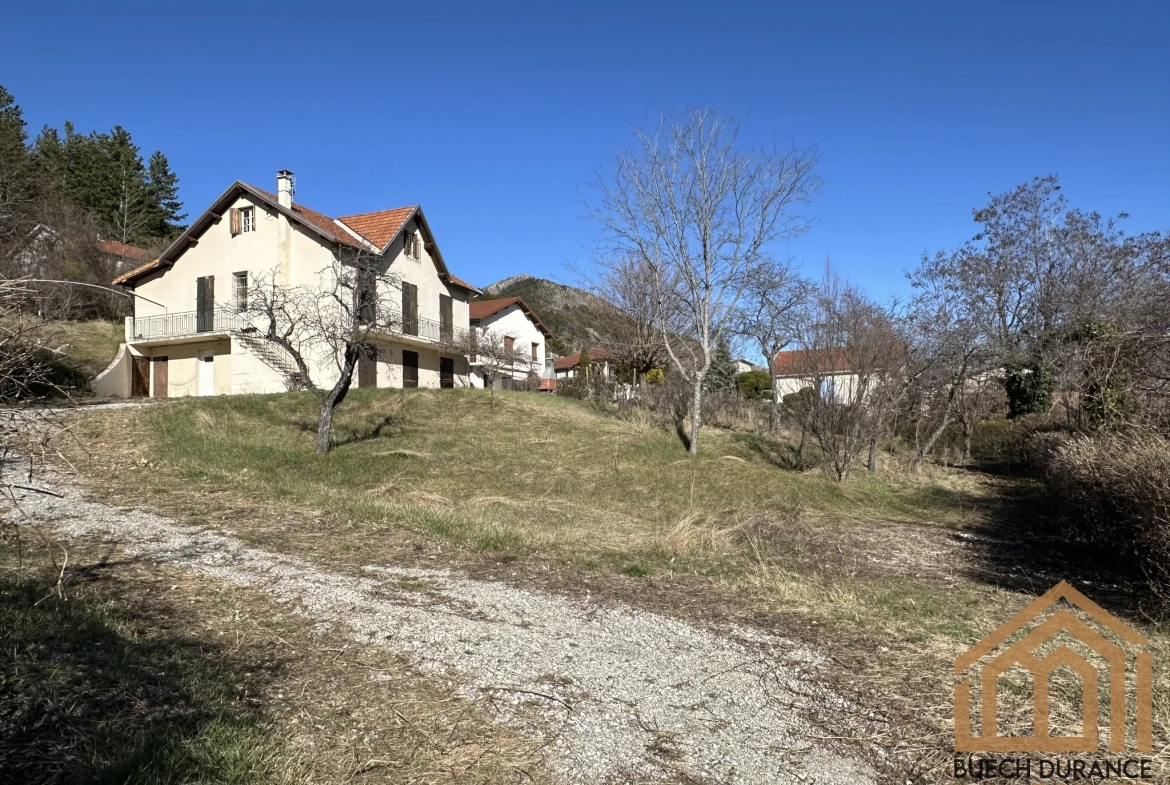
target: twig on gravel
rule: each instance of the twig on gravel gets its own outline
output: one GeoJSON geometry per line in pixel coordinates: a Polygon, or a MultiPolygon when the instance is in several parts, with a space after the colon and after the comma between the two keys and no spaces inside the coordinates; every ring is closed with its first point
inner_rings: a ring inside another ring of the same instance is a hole
{"type": "Polygon", "coordinates": [[[499,686],[486,687],[480,688],[486,691],[495,690],[505,691],[515,693],[527,694],[559,702],[572,712],[573,706],[566,701],[555,696],[540,692],[524,689],[499,686]]]}

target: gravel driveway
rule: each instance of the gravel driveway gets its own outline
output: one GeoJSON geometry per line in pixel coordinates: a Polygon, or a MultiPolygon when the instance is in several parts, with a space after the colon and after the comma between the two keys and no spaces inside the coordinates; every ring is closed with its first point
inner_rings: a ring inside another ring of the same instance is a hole
{"type": "Polygon", "coordinates": [[[354,639],[408,655],[421,671],[457,675],[469,696],[492,691],[506,721],[520,722],[507,707],[538,702],[556,738],[549,751],[551,765],[568,783],[595,783],[642,777],[669,781],[723,783],[811,783],[861,785],[874,781],[868,768],[809,739],[814,732],[798,712],[811,692],[831,701],[805,674],[814,656],[789,641],[752,630],[732,627],[718,635],[665,617],[620,606],[604,607],[498,583],[468,580],[446,572],[370,564],[360,578],[327,572],[305,561],[253,548],[208,528],[196,529],[146,512],[122,510],[87,500],[59,477],[35,483],[63,497],[26,493],[20,504],[33,519],[53,523],[64,538],[93,537],[118,546],[125,554],[188,568],[216,578],[265,590],[317,622],[347,629],[354,639]]]}

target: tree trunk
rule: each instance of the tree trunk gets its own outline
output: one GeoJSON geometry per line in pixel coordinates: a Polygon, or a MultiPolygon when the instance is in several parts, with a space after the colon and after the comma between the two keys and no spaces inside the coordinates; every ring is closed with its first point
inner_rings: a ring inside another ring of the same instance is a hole
{"type": "Polygon", "coordinates": [[[807,436],[807,427],[802,421],[800,439],[796,454],[796,469],[803,470],[803,452],[805,448],[807,436]]]}
{"type": "Polygon", "coordinates": [[[876,472],[877,462],[877,436],[871,436],[869,448],[869,453],[867,465],[867,470],[872,473],[876,472]]]}
{"type": "Polygon", "coordinates": [[[701,407],[702,399],[702,377],[697,376],[693,388],[691,420],[691,428],[689,450],[690,454],[697,454],[700,430],[702,421],[701,407]]]}
{"type": "Polygon", "coordinates": [[[326,396],[321,400],[319,420],[316,443],[316,455],[325,455],[332,449],[332,423],[334,411],[344,400],[350,387],[355,367],[362,350],[362,346],[347,344],[340,376],[334,386],[326,396]]]}
{"type": "Polygon", "coordinates": [[[950,415],[948,413],[944,415],[940,424],[931,435],[925,444],[921,446],[915,458],[912,468],[915,472],[919,471],[927,456],[950,423],[950,415]]]}
{"type": "Polygon", "coordinates": [[[777,430],[778,418],[778,403],[775,395],[770,393],[769,424],[769,433],[772,434],[777,430]]]}

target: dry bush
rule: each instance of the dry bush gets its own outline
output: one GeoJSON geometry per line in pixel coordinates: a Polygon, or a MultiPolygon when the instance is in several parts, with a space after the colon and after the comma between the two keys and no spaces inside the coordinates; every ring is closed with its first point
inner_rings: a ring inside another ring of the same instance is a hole
{"type": "Polygon", "coordinates": [[[1163,598],[1170,597],[1170,440],[1155,433],[1132,433],[1072,437],[1054,451],[1045,480],[1053,499],[1059,499],[1064,513],[1063,519],[1070,535],[1085,542],[1096,543],[1115,550],[1123,559],[1131,558],[1163,598]]]}

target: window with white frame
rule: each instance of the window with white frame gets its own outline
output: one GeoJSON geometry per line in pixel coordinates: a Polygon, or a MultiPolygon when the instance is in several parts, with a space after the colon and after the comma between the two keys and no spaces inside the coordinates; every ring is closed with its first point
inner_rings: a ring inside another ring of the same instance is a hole
{"type": "Polygon", "coordinates": [[[233,300],[235,308],[237,312],[246,312],[248,307],[247,292],[247,280],[248,276],[247,272],[237,272],[233,274],[233,300]]]}
{"type": "Polygon", "coordinates": [[[241,208],[241,233],[245,233],[254,231],[255,227],[254,207],[241,208]]]}

